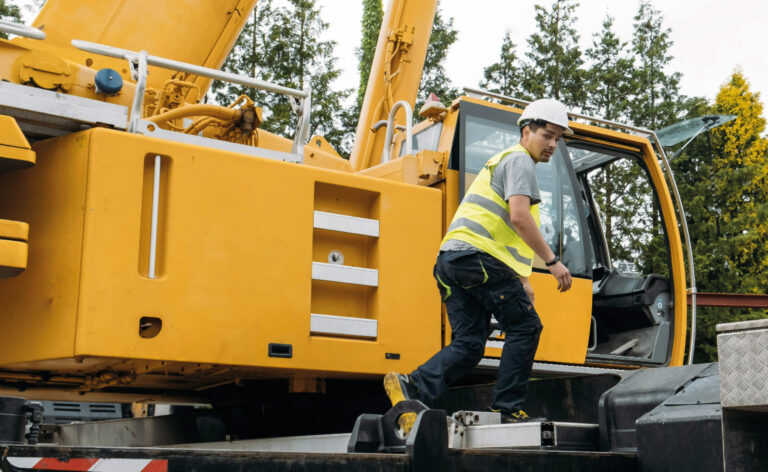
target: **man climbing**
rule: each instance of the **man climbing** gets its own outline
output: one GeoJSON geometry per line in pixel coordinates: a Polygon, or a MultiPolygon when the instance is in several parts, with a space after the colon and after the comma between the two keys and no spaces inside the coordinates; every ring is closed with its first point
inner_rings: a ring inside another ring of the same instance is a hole
{"type": "MultiPolygon", "coordinates": [[[[536,162],[549,162],[563,133],[571,134],[565,105],[553,99],[541,99],[528,104],[517,122],[521,129],[521,142],[501,152],[489,159],[466,193],[441,244],[434,271],[440,293],[446,308],[453,335],[452,342],[409,375],[391,372],[385,376],[384,385],[392,404],[408,399],[430,402],[472,370],[482,358],[490,328],[490,316],[494,314],[505,337],[490,411],[500,412],[503,423],[526,422],[530,417],[522,410],[542,326],[534,307],[534,294],[528,278],[532,270],[534,254],[541,258],[557,281],[560,292],[568,291],[572,281],[569,271],[552,251],[540,231],[538,204],[541,200],[535,170],[536,162]]],[[[416,415],[411,413],[400,416],[399,424],[404,431],[410,431],[416,415]]]]}

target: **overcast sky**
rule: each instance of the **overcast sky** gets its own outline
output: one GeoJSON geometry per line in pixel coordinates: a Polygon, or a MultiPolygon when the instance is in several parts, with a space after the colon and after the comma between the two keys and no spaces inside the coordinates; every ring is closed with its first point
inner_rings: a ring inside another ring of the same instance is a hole
{"type": "MultiPolygon", "coordinates": [[[[668,72],[682,72],[681,91],[685,95],[705,97],[713,102],[721,84],[726,82],[736,67],[741,68],[754,91],[760,91],[763,103],[768,96],[768,35],[768,0],[683,0],[665,1],[655,0],[654,7],[662,12],[664,25],[671,30],[673,60],[668,72]]],[[[459,38],[449,51],[446,63],[447,73],[456,86],[477,86],[482,76],[483,68],[498,60],[504,34],[508,30],[521,55],[527,46],[526,40],[535,29],[534,4],[551,5],[552,0],[441,0],[440,5],[445,18],[453,17],[459,38]]],[[[362,0],[317,0],[322,8],[322,16],[330,25],[327,35],[338,43],[336,51],[343,74],[336,87],[356,87],[359,80],[354,50],[360,43],[360,20],[362,12],[362,0]]],[[[614,30],[625,41],[631,42],[634,19],[638,5],[637,0],[581,0],[576,12],[578,19],[576,26],[584,50],[591,45],[594,33],[600,32],[603,19],[608,13],[615,18],[614,30]]],[[[390,0],[384,0],[385,9],[390,0]]]]}
{"type": "MultiPolygon", "coordinates": [[[[767,52],[768,0],[680,0],[668,1],[654,0],[654,7],[662,12],[665,27],[671,28],[673,44],[671,52],[674,57],[668,72],[682,72],[681,90],[684,95],[705,97],[713,102],[721,84],[726,82],[735,68],[741,68],[754,91],[760,92],[762,101],[768,100],[768,56],[767,52]]],[[[498,60],[503,36],[508,30],[521,56],[527,47],[526,40],[535,29],[534,4],[551,5],[553,0],[441,0],[440,5],[445,18],[453,18],[455,27],[459,32],[457,41],[449,51],[446,63],[447,74],[456,86],[477,86],[482,76],[483,68],[498,60]]],[[[322,18],[331,25],[325,36],[337,42],[336,54],[343,73],[334,85],[338,88],[356,88],[359,80],[354,49],[359,46],[362,0],[317,0],[322,9],[322,18]]],[[[608,13],[615,18],[615,31],[625,41],[631,42],[633,21],[638,5],[638,0],[581,0],[576,12],[578,19],[576,26],[584,50],[592,44],[593,34],[600,31],[603,20],[608,13]]],[[[21,0],[27,24],[34,17],[36,0],[21,0]]],[[[385,9],[390,0],[383,0],[385,9]]]]}

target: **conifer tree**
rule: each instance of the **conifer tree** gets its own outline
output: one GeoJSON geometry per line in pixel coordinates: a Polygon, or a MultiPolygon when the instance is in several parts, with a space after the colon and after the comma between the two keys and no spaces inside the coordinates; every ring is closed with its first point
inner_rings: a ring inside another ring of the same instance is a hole
{"type": "Polygon", "coordinates": [[[578,44],[579,37],[574,27],[576,19],[575,10],[578,4],[571,0],[555,0],[551,7],[547,8],[540,5],[535,5],[537,32],[529,36],[527,58],[523,68],[522,88],[530,99],[551,97],[566,103],[570,109],[581,108],[585,100],[583,85],[583,72],[581,68],[583,62],[581,50],[578,44]]]}
{"type": "MultiPolygon", "coordinates": [[[[253,11],[226,60],[222,67],[223,71],[249,76],[263,80],[267,80],[268,71],[262,70],[263,59],[267,32],[271,26],[272,12],[272,0],[260,0],[253,11]]],[[[270,96],[267,92],[218,81],[213,81],[211,88],[214,102],[224,105],[231,103],[239,96],[243,94],[247,95],[258,104],[265,104],[270,96]]]]}
{"type": "Polygon", "coordinates": [[[364,0],[363,5],[362,28],[362,35],[361,46],[355,51],[359,61],[358,67],[360,74],[360,78],[357,96],[356,115],[358,115],[366,92],[368,80],[383,19],[383,9],[381,0],[364,0]]]}
{"type": "Polygon", "coordinates": [[[361,46],[354,51],[358,59],[359,81],[356,98],[352,107],[343,111],[340,117],[341,143],[339,151],[346,156],[351,149],[356,131],[365,95],[383,18],[382,0],[363,0],[362,29],[361,46]]]}
{"type": "Polygon", "coordinates": [[[453,26],[454,20],[450,18],[445,21],[438,7],[436,11],[426,55],[414,114],[419,110],[430,93],[434,93],[446,104],[450,103],[459,93],[458,89],[454,87],[450,79],[446,75],[444,64],[449,48],[457,40],[458,32],[453,26]]]}
{"type": "MultiPolygon", "coordinates": [[[[768,196],[768,140],[762,136],[766,126],[759,94],[751,91],[749,83],[741,72],[736,71],[720,89],[713,108],[714,113],[736,115],[736,119],[712,131],[710,140],[700,140],[712,151],[688,158],[696,161],[697,178],[687,194],[691,197],[687,205],[696,261],[697,287],[703,291],[738,293],[768,293],[768,196]]],[[[710,308],[701,311],[696,356],[697,361],[717,360],[715,324],[764,317],[765,312],[710,308]]]]}
{"type": "Polygon", "coordinates": [[[717,148],[713,161],[713,197],[719,207],[712,217],[722,240],[728,244],[723,247],[728,249],[726,265],[735,269],[737,273],[731,272],[730,283],[738,283],[740,291],[752,293],[768,291],[768,227],[768,140],[760,135],[765,131],[766,121],[762,116],[763,107],[758,93],[752,92],[748,83],[742,73],[737,71],[721,89],[716,99],[714,111],[719,114],[737,115],[736,120],[712,131],[717,148]]]}
{"type": "Polygon", "coordinates": [[[665,70],[673,58],[669,51],[673,43],[670,38],[671,30],[663,27],[663,18],[660,12],[654,9],[650,0],[642,0],[634,20],[634,33],[632,43],[632,48],[635,55],[635,67],[633,77],[635,93],[631,101],[632,105],[629,110],[630,118],[635,125],[654,130],[662,128],[675,122],[681,108],[681,99],[679,91],[680,72],[667,74],[665,70]]]}
{"type": "MultiPolygon", "coordinates": [[[[628,192],[643,193],[643,176],[636,164],[626,161],[617,161],[603,167],[590,175],[590,186],[595,189],[594,196],[600,208],[610,252],[614,260],[636,260],[631,248],[637,249],[643,232],[637,220],[643,216],[641,209],[649,203],[643,198],[627,198],[628,192]]],[[[602,24],[602,31],[593,35],[593,45],[584,53],[590,64],[584,73],[584,89],[586,93],[585,111],[592,115],[613,121],[625,122],[628,105],[628,97],[632,89],[632,70],[633,62],[627,51],[627,43],[620,40],[613,30],[613,18],[607,15],[602,24]]]]}
{"type": "MultiPolygon", "coordinates": [[[[320,18],[320,12],[314,0],[286,0],[285,5],[276,6],[269,0],[261,0],[254,14],[238,40],[235,48],[223,68],[232,72],[250,74],[262,80],[297,89],[312,88],[312,111],[310,123],[310,134],[321,134],[338,150],[345,132],[341,125],[344,110],[343,101],[351,92],[347,90],[335,91],[330,84],[340,75],[333,52],[336,42],[318,39],[329,26],[320,18]]],[[[291,138],[295,132],[297,120],[287,97],[231,85],[215,84],[213,88],[218,103],[229,103],[242,93],[248,95],[264,108],[264,122],[261,128],[291,138]]]]}
{"type": "Polygon", "coordinates": [[[506,32],[502,43],[499,61],[484,68],[483,73],[484,79],[479,83],[480,87],[488,91],[508,96],[516,96],[520,95],[521,70],[518,64],[519,60],[516,51],[516,45],[512,40],[509,32],[506,32]]]}
{"type": "Polygon", "coordinates": [[[592,47],[588,48],[585,54],[590,63],[585,75],[585,88],[587,97],[585,109],[591,114],[608,120],[621,122],[625,121],[629,103],[628,98],[632,90],[632,80],[633,58],[628,55],[627,43],[620,40],[613,30],[614,19],[608,16],[603,20],[601,33],[594,35],[592,47]]]}

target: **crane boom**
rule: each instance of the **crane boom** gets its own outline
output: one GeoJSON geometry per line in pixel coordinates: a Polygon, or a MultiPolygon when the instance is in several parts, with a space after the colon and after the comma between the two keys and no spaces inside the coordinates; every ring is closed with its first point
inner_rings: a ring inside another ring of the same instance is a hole
{"type": "MultiPolygon", "coordinates": [[[[221,67],[256,5],[257,0],[164,0],[160,2],[140,2],[128,0],[104,0],[97,2],[84,2],[76,0],[47,1],[32,25],[46,33],[46,39],[41,41],[24,39],[18,41],[31,48],[48,49],[71,61],[98,69],[102,67],[111,67],[120,72],[126,80],[131,78],[123,60],[106,58],[78,50],[71,46],[71,40],[78,39],[126,49],[144,49],[155,55],[179,61],[216,69],[221,67]]],[[[159,68],[150,68],[147,85],[151,88],[160,89],[173,73],[159,68]]],[[[200,77],[195,80],[202,96],[210,85],[210,79],[200,77]]]]}
{"type": "Polygon", "coordinates": [[[385,137],[384,127],[374,131],[372,126],[381,120],[386,120],[392,106],[401,99],[413,104],[416,99],[438,0],[392,0],[385,13],[380,32],[357,128],[353,147],[350,158],[353,169],[358,171],[378,164],[385,137]]]}

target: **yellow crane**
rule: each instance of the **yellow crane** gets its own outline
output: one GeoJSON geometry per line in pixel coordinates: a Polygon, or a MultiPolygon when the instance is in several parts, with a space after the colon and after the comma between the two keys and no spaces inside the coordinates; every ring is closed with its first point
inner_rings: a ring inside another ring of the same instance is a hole
{"type": "MultiPolygon", "coordinates": [[[[393,0],[385,14],[350,161],[344,159],[320,136],[308,137],[312,90],[296,90],[218,71],[257,0],[168,0],[151,5],[125,0],[48,0],[31,27],[14,30],[26,36],[0,42],[0,219],[0,308],[4,337],[0,347],[0,389],[33,398],[147,400],[199,400],[221,385],[282,381],[287,392],[326,394],[329,380],[370,382],[390,370],[409,371],[451,340],[431,270],[439,243],[468,184],[489,157],[520,139],[515,119],[525,103],[474,89],[447,106],[433,100],[419,112],[423,120],[412,126],[412,113],[437,1],[393,0]],[[293,137],[278,136],[261,130],[262,109],[245,96],[226,106],[200,103],[213,78],[289,95],[300,123],[293,137]]],[[[687,318],[684,253],[674,203],[676,191],[667,184],[651,132],[593,126],[597,119],[574,116],[573,136],[564,141],[541,179],[543,229],[549,243],[574,274],[573,290],[560,295],[538,260],[531,278],[544,330],[536,357],[538,372],[557,372],[583,368],[681,365],[685,350],[687,318]],[[590,175],[614,161],[637,167],[646,186],[648,206],[658,214],[666,255],[663,274],[622,274],[611,257],[590,175]]],[[[502,343],[494,333],[481,366],[493,370],[502,343]]]]}

